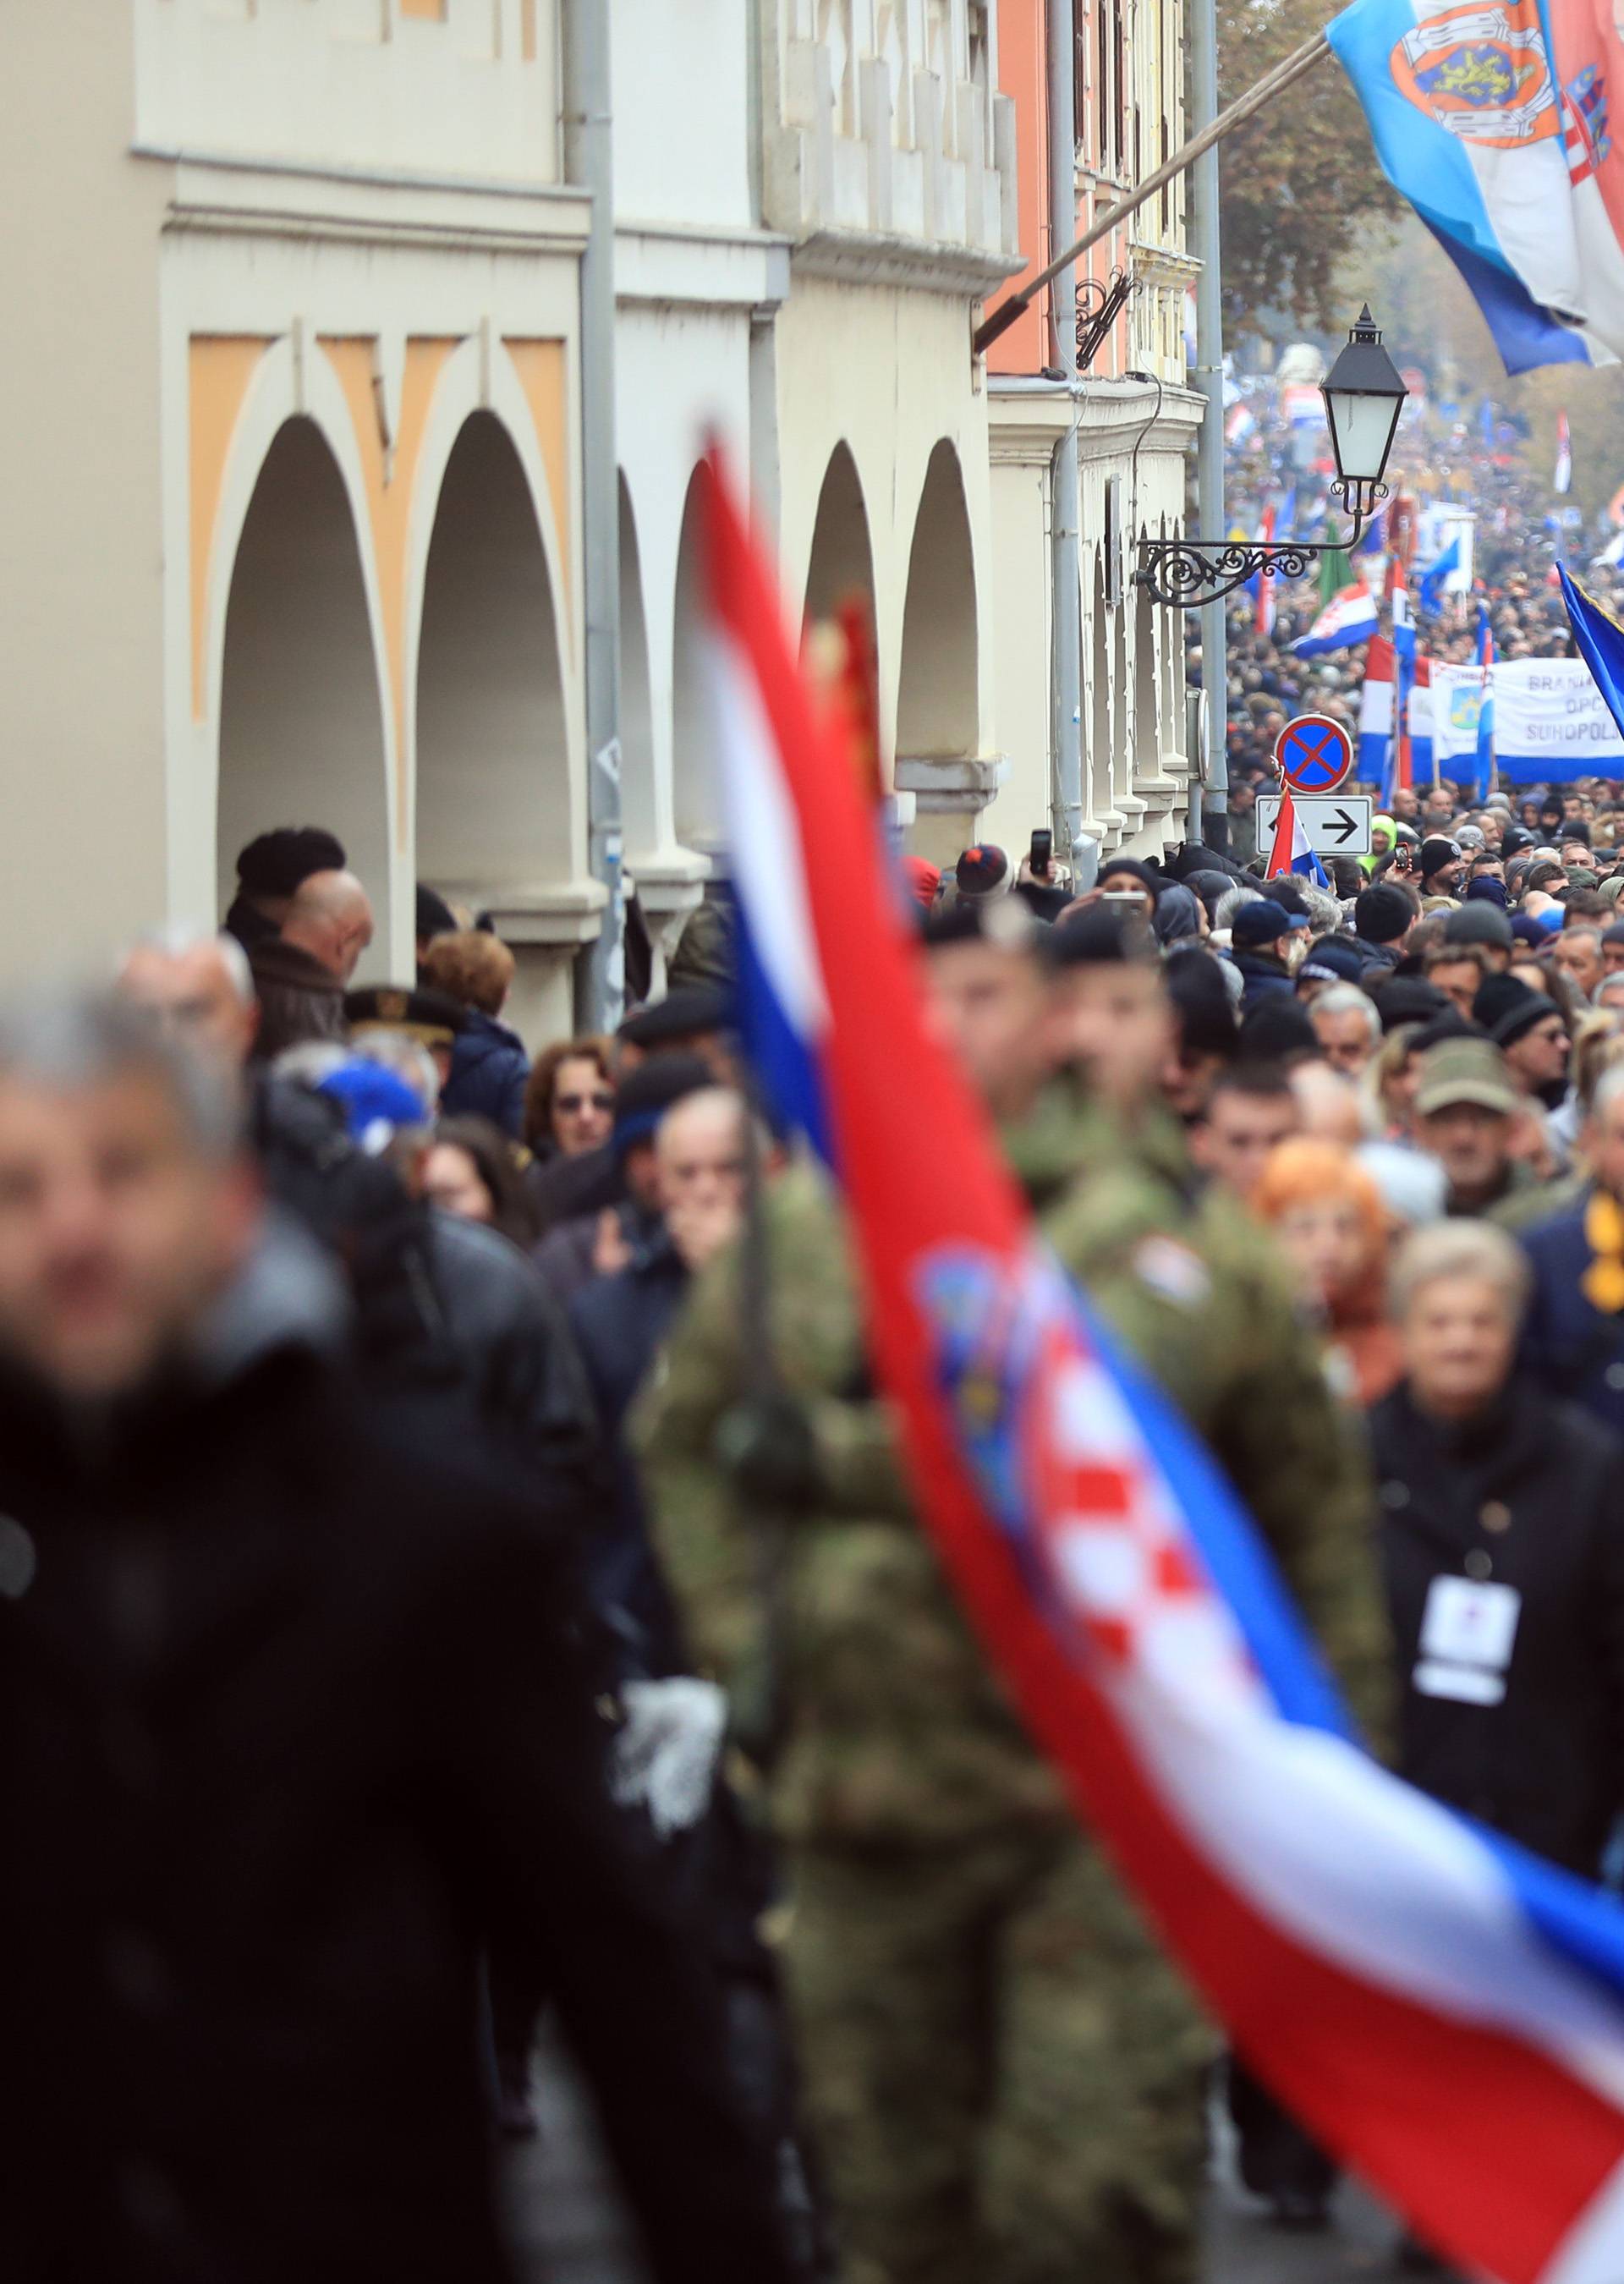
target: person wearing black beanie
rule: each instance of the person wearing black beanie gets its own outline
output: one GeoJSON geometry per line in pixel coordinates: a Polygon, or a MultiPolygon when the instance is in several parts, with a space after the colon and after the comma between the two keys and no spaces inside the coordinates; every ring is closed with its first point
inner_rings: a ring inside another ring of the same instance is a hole
{"type": "Polygon", "coordinates": [[[1487,976],[1473,1002],[1473,1016],[1502,1052],[1518,1090],[1553,1109],[1566,1098],[1571,1044],[1563,1013],[1554,1001],[1509,974],[1487,976]]]}
{"type": "Polygon", "coordinates": [[[347,851],[336,836],[323,828],[283,826],[264,832],[244,847],[237,860],[237,890],[222,926],[247,950],[278,936],[296,893],[315,873],[347,871],[347,851]]]}
{"type": "Polygon", "coordinates": [[[1390,968],[1397,965],[1403,939],[1417,918],[1416,907],[1403,889],[1389,882],[1377,882],[1362,891],[1355,902],[1354,918],[1356,939],[1369,963],[1390,968]]]}
{"type": "Polygon", "coordinates": [[[1462,852],[1458,843],[1445,835],[1433,834],[1423,841],[1419,856],[1421,879],[1424,894],[1453,897],[1456,893],[1462,872],[1462,852]]]}

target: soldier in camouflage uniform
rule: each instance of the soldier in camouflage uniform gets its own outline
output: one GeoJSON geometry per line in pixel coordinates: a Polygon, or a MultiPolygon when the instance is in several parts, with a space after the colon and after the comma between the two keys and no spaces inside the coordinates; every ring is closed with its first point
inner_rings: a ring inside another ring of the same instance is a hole
{"type": "MultiPolygon", "coordinates": [[[[635,1426],[661,1542],[698,1662],[727,1681],[745,1721],[774,1693],[785,1707],[785,1740],[765,1780],[793,1903],[787,1957],[813,2110],[847,2246],[847,2284],[1191,2284],[1198,2270],[1201,2065],[1214,2041],[1014,1717],[944,1582],[902,1472],[891,1410],[870,1383],[855,1275],[834,1202],[816,1175],[793,1169],[766,1197],[772,1336],[781,1373],[804,1406],[816,1458],[819,1504],[773,1541],[736,1500],[715,1455],[717,1428],[745,1382],[738,1263],[724,1257],[699,1283],[635,1426]]],[[[960,913],[932,959],[940,1006],[993,1109],[1045,1231],[1105,1314],[1209,1439],[1272,1540],[1317,1630],[1362,1690],[1385,1670],[1386,1640],[1366,1539],[1365,1482],[1261,1236],[1191,1195],[1176,1133],[1135,1105],[1167,1021],[1153,966],[1114,976],[1105,1020],[1089,1018],[1076,975],[1050,997],[1027,949],[980,941],[981,922],[960,913]],[[1058,1024],[1096,1081],[1090,1104],[1042,1080],[1058,1024]]]]}

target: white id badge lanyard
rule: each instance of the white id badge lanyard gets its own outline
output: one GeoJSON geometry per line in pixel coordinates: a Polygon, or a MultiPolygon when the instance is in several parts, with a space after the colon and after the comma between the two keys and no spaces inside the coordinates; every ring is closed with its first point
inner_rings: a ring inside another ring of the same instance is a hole
{"type": "Polygon", "coordinates": [[[1434,1578],[1429,1590],[1420,1634],[1420,1655],[1412,1676],[1413,1687],[1423,1695],[1487,1707],[1503,1702],[1521,1608],[1521,1594],[1508,1585],[1447,1576],[1434,1578]]]}

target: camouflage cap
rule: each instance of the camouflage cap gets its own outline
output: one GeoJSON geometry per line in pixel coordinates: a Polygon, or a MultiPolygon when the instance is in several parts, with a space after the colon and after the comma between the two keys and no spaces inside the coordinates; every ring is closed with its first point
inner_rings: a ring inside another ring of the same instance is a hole
{"type": "Polygon", "coordinates": [[[1423,1117],[1463,1103],[1474,1104],[1508,1116],[1518,1108],[1520,1099],[1508,1074],[1501,1051],[1486,1039],[1464,1037],[1447,1040],[1428,1051],[1421,1059],[1419,1079],[1415,1098],[1416,1114],[1423,1117]]]}

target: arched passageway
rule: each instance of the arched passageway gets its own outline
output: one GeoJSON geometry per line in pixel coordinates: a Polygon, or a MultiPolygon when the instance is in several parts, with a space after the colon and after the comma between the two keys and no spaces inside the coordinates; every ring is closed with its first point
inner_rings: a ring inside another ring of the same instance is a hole
{"type": "Polygon", "coordinates": [[[719,831],[714,770],[710,753],[712,729],[703,659],[704,601],[698,473],[690,481],[680,533],[675,585],[672,674],[672,761],[674,820],[677,840],[696,849],[707,850],[716,843],[719,831]]]}
{"type": "Polygon", "coordinates": [[[457,436],[441,482],[425,578],[417,677],[417,863],[418,878],[473,892],[537,885],[570,874],[570,787],[566,720],[552,586],[527,481],[508,432],[492,413],[472,413],[457,436]]]}
{"type": "Polygon", "coordinates": [[[868,515],[855,461],[844,442],[835,448],[824,477],[814,526],[804,601],[802,635],[818,624],[835,619],[855,602],[865,616],[871,656],[874,654],[876,628],[873,557],[868,515]]]}
{"type": "Polygon", "coordinates": [[[655,766],[649,654],[640,551],[629,491],[623,473],[619,482],[620,661],[619,729],[622,753],[622,818],[626,849],[644,851],[655,846],[659,838],[655,799],[655,766]]]}
{"type": "Polygon", "coordinates": [[[238,545],[227,601],[220,717],[217,814],[218,892],[223,911],[233,894],[238,851],[254,835],[279,824],[321,824],[337,833],[371,896],[378,923],[376,943],[386,948],[389,932],[389,808],[380,675],[350,503],[338,465],[315,422],[295,417],[279,429],[261,468],[238,545]]]}
{"type": "Polygon", "coordinates": [[[978,627],[972,544],[959,462],[953,445],[943,439],[933,450],[916,520],[905,604],[898,694],[897,752],[910,758],[973,756],[980,747],[978,627]]]}

